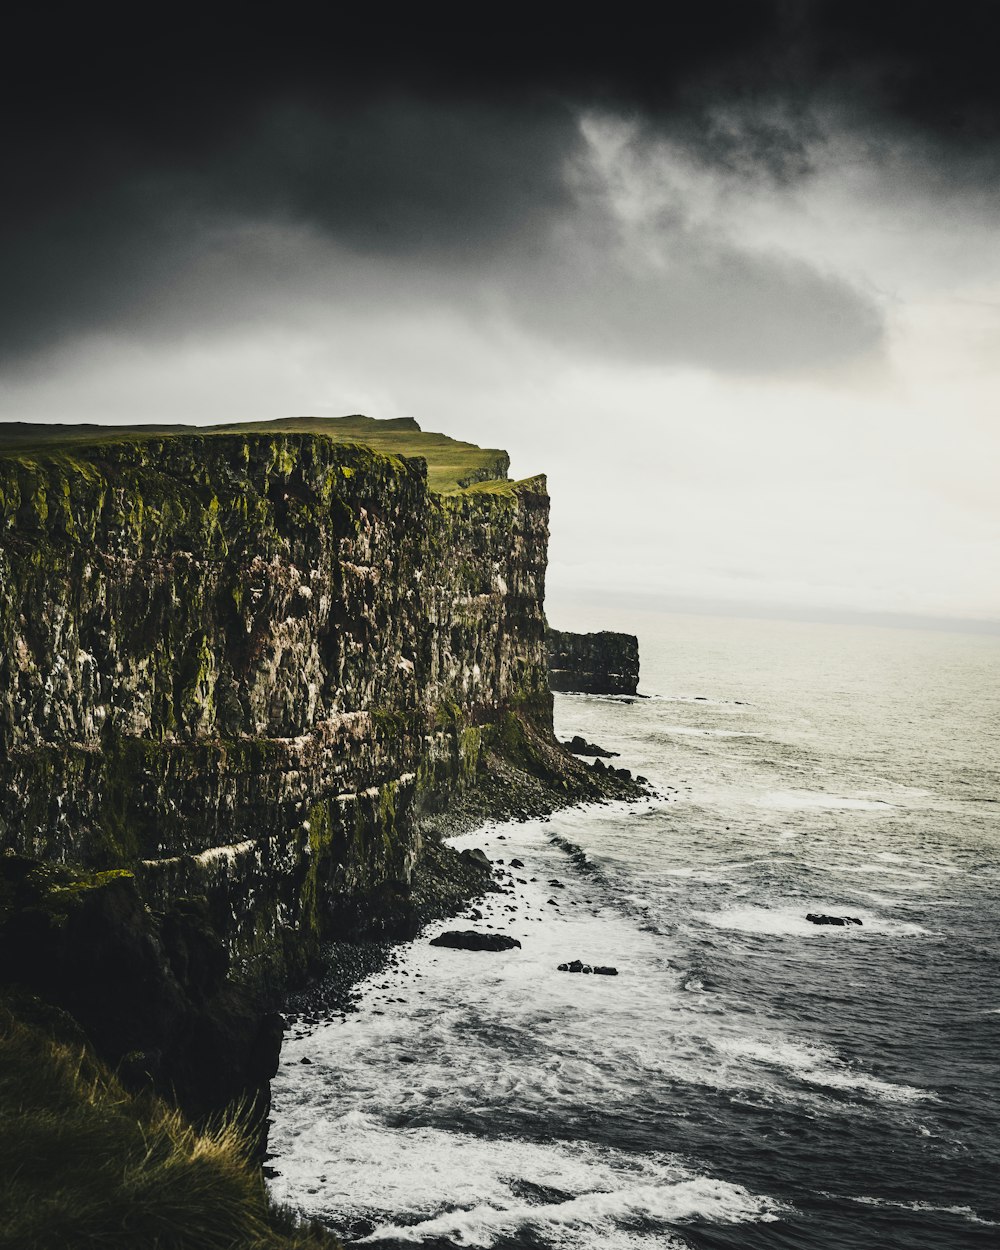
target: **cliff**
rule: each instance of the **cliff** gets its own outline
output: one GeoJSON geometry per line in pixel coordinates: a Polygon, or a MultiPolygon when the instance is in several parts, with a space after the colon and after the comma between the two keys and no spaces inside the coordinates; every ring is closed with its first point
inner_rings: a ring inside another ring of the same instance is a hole
{"type": "Polygon", "coordinates": [[[434,812],[518,792],[509,774],[564,797],[597,797],[609,785],[560,753],[552,739],[543,607],[549,512],[544,477],[509,483],[506,454],[423,433],[413,422],[380,423],[358,417],[207,430],[8,426],[0,451],[0,843],[9,853],[0,887],[0,976],[21,981],[74,1013],[106,1059],[147,1075],[197,1112],[264,1084],[275,1067],[280,1036],[272,1008],[284,986],[308,973],[325,937],[397,930],[412,921],[415,879],[434,812]]]}
{"type": "Polygon", "coordinates": [[[549,629],[546,637],[550,686],[551,690],[603,694],[636,694],[639,677],[639,658],[638,641],[636,636],[608,631],[584,634],[549,629]]]}

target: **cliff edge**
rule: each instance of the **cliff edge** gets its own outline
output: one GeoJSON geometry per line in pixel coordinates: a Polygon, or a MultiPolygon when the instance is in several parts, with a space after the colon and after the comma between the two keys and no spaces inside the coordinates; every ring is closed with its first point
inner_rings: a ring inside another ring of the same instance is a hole
{"type": "Polygon", "coordinates": [[[0,884],[0,975],[42,993],[79,1018],[103,1057],[203,1112],[265,1085],[277,1058],[281,1027],[272,1010],[286,985],[307,976],[325,937],[396,931],[414,920],[413,898],[435,893],[416,883],[438,812],[506,814],[520,792],[540,803],[629,792],[626,783],[596,776],[559,749],[552,735],[543,607],[549,506],[544,477],[508,482],[506,454],[425,433],[411,421],[382,423],[351,416],[210,429],[11,426],[0,441],[0,842],[8,856],[0,884]]]}

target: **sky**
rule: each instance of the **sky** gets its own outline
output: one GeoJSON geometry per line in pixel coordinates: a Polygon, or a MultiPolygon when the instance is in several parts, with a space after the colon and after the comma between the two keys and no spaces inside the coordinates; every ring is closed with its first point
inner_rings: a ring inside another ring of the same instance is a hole
{"type": "Polygon", "coordinates": [[[552,498],[550,597],[592,592],[735,610],[1000,622],[1000,231],[1000,89],[994,63],[1000,17],[992,1],[742,0],[661,7],[654,24],[605,11],[589,22],[516,9],[367,19],[330,7],[276,9],[263,24],[171,8],[153,35],[124,10],[47,9],[11,30],[12,70],[0,85],[6,190],[0,200],[0,421],[215,422],[299,415],[413,416],[426,428],[510,451],[516,475],[546,471],[552,498]]]}

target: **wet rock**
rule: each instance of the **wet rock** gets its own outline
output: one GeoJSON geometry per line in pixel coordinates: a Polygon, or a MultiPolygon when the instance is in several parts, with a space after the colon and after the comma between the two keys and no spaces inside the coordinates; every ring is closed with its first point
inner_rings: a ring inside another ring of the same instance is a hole
{"type": "Polygon", "coordinates": [[[486,868],[490,868],[490,860],[482,850],[478,848],[467,848],[460,852],[460,857],[468,863],[473,863],[486,868]]]}
{"type": "Polygon", "coordinates": [[[523,862],[519,858],[515,858],[510,860],[510,866],[513,868],[523,868],[524,866],[523,862]]]}
{"type": "Polygon", "coordinates": [[[575,735],[569,740],[562,743],[570,753],[583,756],[611,758],[616,756],[620,753],[607,750],[594,743],[590,743],[580,735],[575,735]]]}
{"type": "Polygon", "coordinates": [[[823,925],[844,926],[855,925],[862,926],[863,922],[860,918],[845,916],[841,917],[815,913],[810,913],[806,915],[807,921],[817,925],[823,925]]]}
{"type": "Polygon", "coordinates": [[[618,972],[617,968],[613,966],[596,966],[592,969],[595,975],[617,976],[618,972]]]}
{"type": "Polygon", "coordinates": [[[579,960],[574,960],[569,962],[558,965],[557,970],[572,973],[581,973],[590,974],[593,970],[591,966],[579,960]]]}
{"type": "Polygon", "coordinates": [[[460,931],[456,930],[446,932],[431,940],[431,946],[474,951],[498,951],[521,947],[521,943],[517,940],[501,934],[483,933],[471,930],[460,931]]]}

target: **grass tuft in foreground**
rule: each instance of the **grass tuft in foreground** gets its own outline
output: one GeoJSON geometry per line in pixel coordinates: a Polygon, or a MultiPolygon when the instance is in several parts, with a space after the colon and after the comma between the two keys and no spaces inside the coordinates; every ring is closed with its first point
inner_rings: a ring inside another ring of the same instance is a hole
{"type": "Polygon", "coordinates": [[[37,1017],[29,1024],[0,1002],[0,1249],[13,1250],[68,1250],[73,1247],[172,1250],[332,1250],[340,1243],[319,1229],[305,1230],[269,1202],[259,1169],[251,1161],[248,1133],[238,1112],[202,1130],[194,1129],[178,1111],[152,1096],[130,1095],[91,1053],[66,1017],[42,1008],[27,1014],[37,1017]]]}

